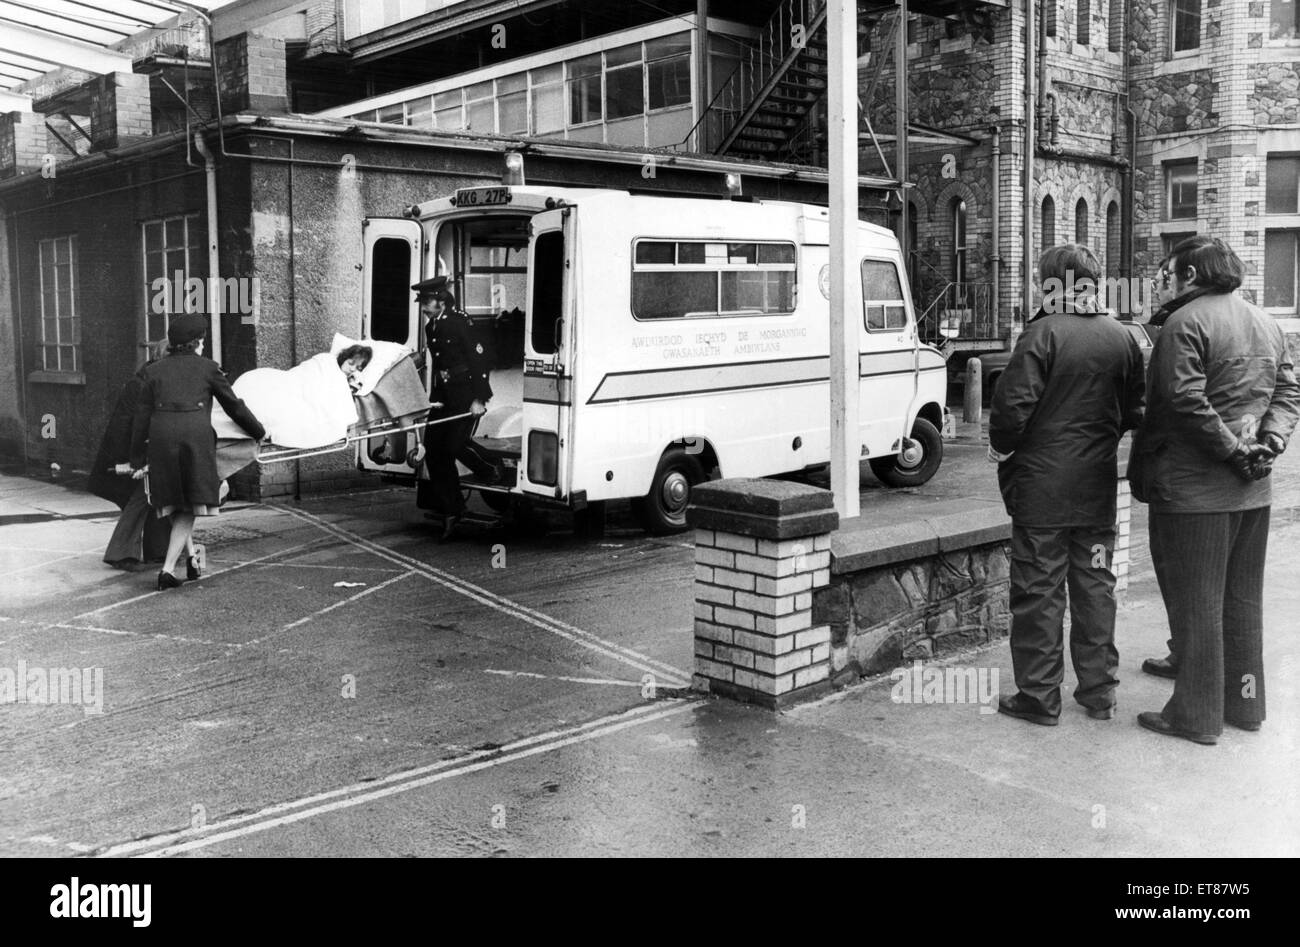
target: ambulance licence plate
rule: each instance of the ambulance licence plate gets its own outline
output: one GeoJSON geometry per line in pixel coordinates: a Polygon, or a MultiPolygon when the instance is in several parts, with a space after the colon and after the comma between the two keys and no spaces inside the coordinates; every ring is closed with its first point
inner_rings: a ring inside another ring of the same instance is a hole
{"type": "Polygon", "coordinates": [[[510,204],[512,197],[510,188],[506,187],[460,188],[456,193],[456,207],[475,207],[501,205],[510,204]]]}

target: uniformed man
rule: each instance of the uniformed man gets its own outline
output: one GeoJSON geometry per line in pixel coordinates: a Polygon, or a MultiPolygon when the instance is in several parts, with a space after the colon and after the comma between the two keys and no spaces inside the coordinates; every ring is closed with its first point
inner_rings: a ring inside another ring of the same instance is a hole
{"type": "Polygon", "coordinates": [[[421,312],[425,319],[426,360],[430,373],[430,400],[437,406],[430,412],[430,421],[468,413],[472,417],[426,426],[424,440],[426,466],[429,477],[418,484],[417,503],[420,508],[432,510],[443,517],[442,540],[449,538],[463,513],[465,504],[460,488],[456,459],[463,451],[492,394],[488,376],[489,366],[484,349],[467,314],[459,308],[445,276],[437,276],[417,283],[412,288],[418,295],[421,312]]]}

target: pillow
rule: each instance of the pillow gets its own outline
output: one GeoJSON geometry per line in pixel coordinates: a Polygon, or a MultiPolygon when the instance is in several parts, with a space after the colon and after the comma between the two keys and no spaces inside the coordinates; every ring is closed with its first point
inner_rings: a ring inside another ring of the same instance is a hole
{"type": "Polygon", "coordinates": [[[329,353],[335,358],[343,350],[353,345],[362,345],[372,349],[372,359],[360,374],[360,387],[355,395],[362,396],[370,394],[383,376],[391,367],[403,358],[414,352],[410,347],[397,343],[379,340],[354,340],[336,332],[329,353]]]}

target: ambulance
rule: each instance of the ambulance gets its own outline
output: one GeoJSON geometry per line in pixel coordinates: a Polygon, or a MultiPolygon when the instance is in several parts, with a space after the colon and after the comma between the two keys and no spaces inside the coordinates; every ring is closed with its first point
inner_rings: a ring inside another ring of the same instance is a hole
{"type": "MultiPolygon", "coordinates": [[[[579,510],[604,501],[629,499],[641,523],[654,534],[683,530],[692,487],[709,479],[782,475],[823,468],[829,461],[829,220],[827,208],[786,202],[644,195],[615,190],[502,185],[470,188],[408,208],[401,218],[370,218],[364,222],[363,336],[421,348],[425,338],[411,284],[445,274],[489,351],[493,396],[473,435],[461,482],[494,509],[526,515],[545,505],[579,510]]],[[[862,456],[879,479],[891,486],[916,486],[929,480],[941,464],[946,375],[942,354],[919,340],[900,247],[891,231],[860,221],[857,252],[863,298],[853,311],[858,324],[862,456]]],[[[402,459],[379,462],[362,453],[359,466],[398,478],[426,475],[402,459]]]]}

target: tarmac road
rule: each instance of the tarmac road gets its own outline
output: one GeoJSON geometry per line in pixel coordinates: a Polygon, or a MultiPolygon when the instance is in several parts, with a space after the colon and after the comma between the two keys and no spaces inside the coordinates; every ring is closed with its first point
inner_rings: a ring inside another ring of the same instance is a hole
{"type": "MultiPolygon", "coordinates": [[[[99,563],[115,513],[94,498],[36,481],[0,476],[0,668],[103,668],[103,713],[25,703],[0,706],[6,737],[0,771],[0,852],[7,854],[378,855],[703,854],[1061,855],[1297,854],[1295,630],[1300,593],[1288,580],[1300,498],[1300,459],[1279,464],[1268,591],[1271,717],[1259,735],[1229,730],[1213,749],[1160,738],[1137,729],[1135,712],[1162,706],[1169,684],[1137,673],[1140,657],[1163,652],[1164,615],[1146,557],[1144,508],[1135,504],[1133,585],[1120,614],[1121,716],[1104,724],[1070,712],[1056,729],[1036,728],[967,706],[892,703],[887,679],[852,689],[781,715],[690,695],[692,551],[686,537],[648,538],[616,511],[603,539],[579,539],[560,530],[542,538],[470,527],[459,540],[440,546],[404,488],[235,508],[202,529],[212,565],[205,578],[172,592],[151,592],[153,572],[122,574],[99,563]]],[[[863,516],[886,506],[918,509],[938,498],[997,503],[996,482],[973,428],[967,428],[933,482],[917,490],[886,491],[863,469],[863,516]]],[[[1012,686],[1006,643],[948,661],[999,670],[1004,691],[1012,686]]]]}

